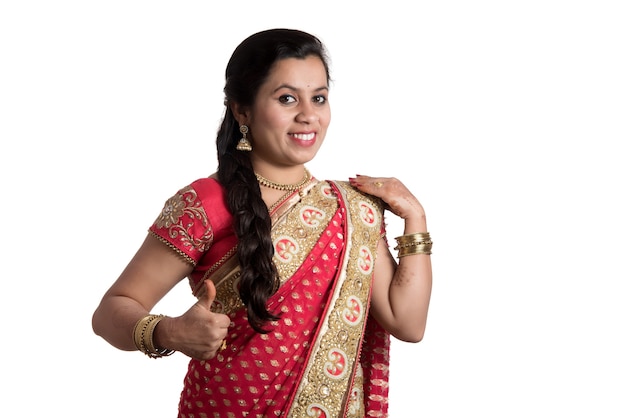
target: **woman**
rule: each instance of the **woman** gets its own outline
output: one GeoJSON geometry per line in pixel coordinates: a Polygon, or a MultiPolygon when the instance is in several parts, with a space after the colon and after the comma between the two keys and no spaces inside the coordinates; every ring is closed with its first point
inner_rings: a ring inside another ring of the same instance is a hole
{"type": "Polygon", "coordinates": [[[357,176],[346,182],[316,180],[305,167],[321,147],[330,121],[328,64],[324,47],[316,37],[298,30],[276,29],[253,34],[236,48],[226,68],[225,114],[217,136],[218,172],[209,177],[197,180],[168,199],[139,250],[103,298],[93,317],[93,331],[121,350],[140,350],[154,359],[179,351],[191,358],[179,404],[179,417],[230,416],[327,416],[383,416],[387,414],[389,334],[405,341],[418,342],[423,338],[431,290],[430,240],[422,205],[398,179],[357,176]],[[198,302],[179,317],[149,314],[154,305],[187,276],[198,302]],[[390,253],[384,233],[383,207],[405,220],[405,235],[398,237],[399,264],[390,253]]]}

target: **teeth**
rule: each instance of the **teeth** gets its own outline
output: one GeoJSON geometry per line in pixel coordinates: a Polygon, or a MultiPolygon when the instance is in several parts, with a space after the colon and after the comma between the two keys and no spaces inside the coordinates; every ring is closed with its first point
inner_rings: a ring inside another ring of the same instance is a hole
{"type": "Polygon", "coordinates": [[[307,140],[305,141],[311,140],[313,139],[315,134],[313,133],[310,133],[306,134],[293,134],[294,137],[300,140],[307,140]]]}

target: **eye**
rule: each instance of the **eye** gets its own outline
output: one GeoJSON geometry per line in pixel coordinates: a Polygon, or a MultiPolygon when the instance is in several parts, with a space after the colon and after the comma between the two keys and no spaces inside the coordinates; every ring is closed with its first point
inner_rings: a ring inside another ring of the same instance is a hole
{"type": "Polygon", "coordinates": [[[327,97],[323,95],[318,95],[313,97],[313,102],[317,104],[325,104],[327,101],[327,97]]]}
{"type": "Polygon", "coordinates": [[[280,103],[287,104],[293,103],[297,100],[291,95],[284,94],[286,95],[281,95],[278,99],[280,103]]]}

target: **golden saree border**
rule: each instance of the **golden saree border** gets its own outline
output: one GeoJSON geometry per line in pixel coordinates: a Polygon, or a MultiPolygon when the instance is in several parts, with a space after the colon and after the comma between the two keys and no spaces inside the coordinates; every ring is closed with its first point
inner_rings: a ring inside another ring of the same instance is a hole
{"type": "MultiPolygon", "coordinates": [[[[383,212],[381,203],[378,199],[361,193],[345,182],[330,182],[326,187],[333,185],[346,212],[345,223],[345,251],[340,270],[337,276],[334,291],[312,346],[309,359],[287,416],[291,418],[312,417],[338,417],[345,416],[349,401],[347,394],[358,371],[358,362],[368,314],[377,244],[381,236],[381,227],[383,220],[383,212]]],[[[356,410],[363,410],[358,405],[356,410]]]]}

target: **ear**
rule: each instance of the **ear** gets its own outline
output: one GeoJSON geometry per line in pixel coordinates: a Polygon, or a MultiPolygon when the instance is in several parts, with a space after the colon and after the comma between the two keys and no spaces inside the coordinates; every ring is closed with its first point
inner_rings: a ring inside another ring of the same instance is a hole
{"type": "Polygon", "coordinates": [[[232,103],[230,106],[232,114],[240,125],[245,124],[249,124],[250,118],[250,113],[249,108],[245,106],[241,106],[240,104],[236,103],[232,103]]]}

